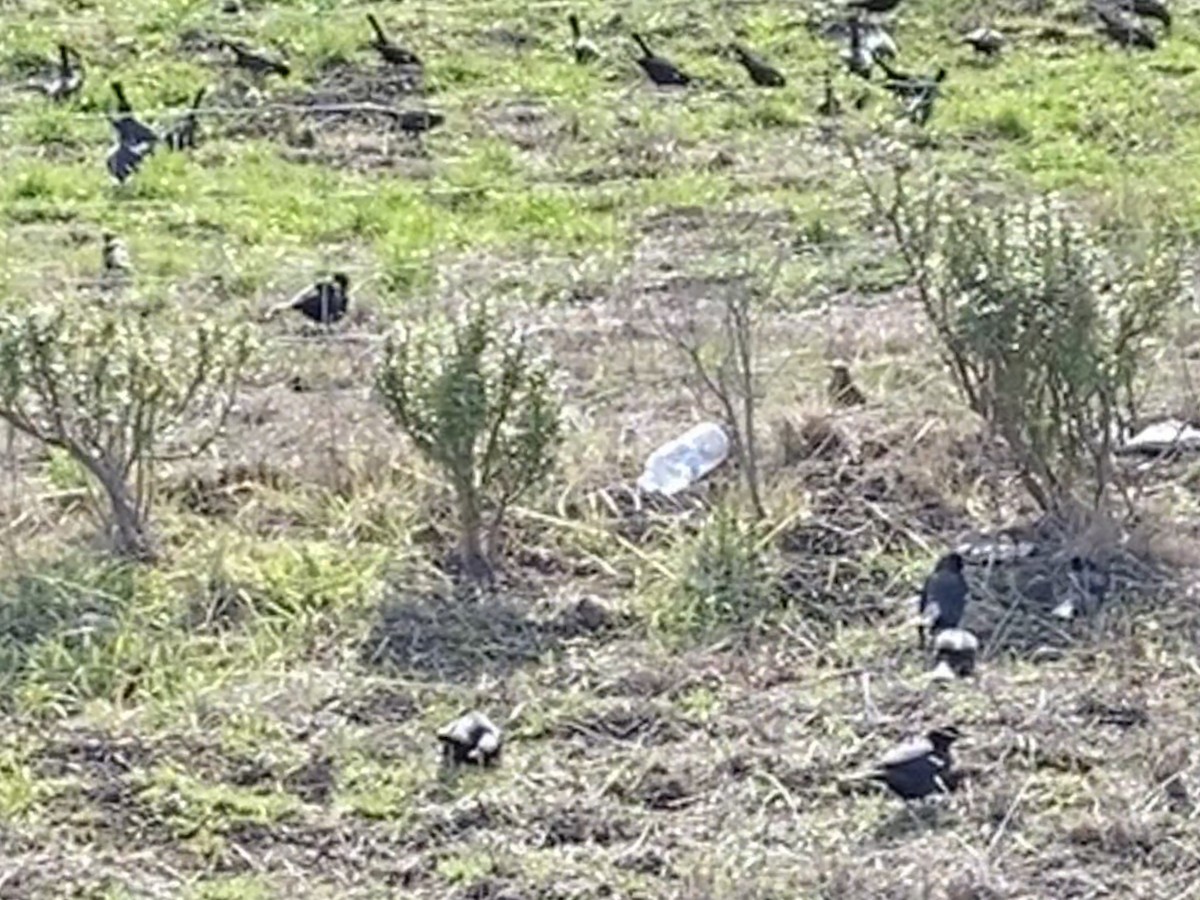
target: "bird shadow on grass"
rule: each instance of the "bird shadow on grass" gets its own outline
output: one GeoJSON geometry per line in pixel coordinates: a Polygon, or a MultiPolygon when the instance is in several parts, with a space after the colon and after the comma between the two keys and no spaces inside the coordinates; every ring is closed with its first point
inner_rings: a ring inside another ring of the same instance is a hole
{"type": "Polygon", "coordinates": [[[953,827],[958,820],[958,816],[943,804],[932,803],[915,803],[897,809],[879,823],[874,830],[874,839],[881,842],[900,841],[927,833],[953,827]]]}
{"type": "Polygon", "coordinates": [[[363,663],[419,677],[432,677],[442,681],[471,683],[481,674],[503,675],[534,661],[561,643],[561,633],[553,624],[532,618],[526,605],[492,593],[478,599],[430,590],[411,594],[397,594],[385,600],[360,652],[363,663]]]}

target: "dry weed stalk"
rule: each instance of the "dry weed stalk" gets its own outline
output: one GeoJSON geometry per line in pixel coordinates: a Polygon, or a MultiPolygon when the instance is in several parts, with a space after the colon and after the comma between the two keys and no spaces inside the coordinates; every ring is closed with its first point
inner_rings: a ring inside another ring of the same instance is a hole
{"type": "Polygon", "coordinates": [[[780,251],[765,272],[748,272],[733,281],[738,286],[721,297],[721,318],[715,339],[691,315],[682,323],[672,322],[664,316],[654,318],[659,335],[687,361],[698,379],[701,393],[717,403],[730,434],[734,454],[738,460],[755,518],[764,519],[767,514],[762,498],[761,465],[757,435],[758,402],[762,393],[755,370],[761,309],[774,292],[784,258],[780,251]]]}

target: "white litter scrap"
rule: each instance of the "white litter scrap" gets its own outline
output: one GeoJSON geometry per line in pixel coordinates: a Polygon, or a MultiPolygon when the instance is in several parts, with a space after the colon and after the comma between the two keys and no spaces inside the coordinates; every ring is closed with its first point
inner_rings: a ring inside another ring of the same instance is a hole
{"type": "Polygon", "coordinates": [[[1116,450],[1117,454],[1156,456],[1172,452],[1200,452],[1200,430],[1190,423],[1182,420],[1172,418],[1153,423],[1127,439],[1116,450]]]}

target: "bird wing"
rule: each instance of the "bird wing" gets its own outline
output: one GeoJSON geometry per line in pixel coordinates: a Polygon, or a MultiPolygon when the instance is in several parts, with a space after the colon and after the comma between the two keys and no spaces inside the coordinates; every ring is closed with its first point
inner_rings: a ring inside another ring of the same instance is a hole
{"type": "Polygon", "coordinates": [[[1068,620],[1074,618],[1075,612],[1075,601],[1073,597],[1068,597],[1056,605],[1051,612],[1052,616],[1059,619],[1068,620]]]}
{"type": "Polygon", "coordinates": [[[587,37],[580,37],[573,43],[573,49],[576,56],[580,61],[588,61],[600,58],[600,52],[596,44],[587,37]]]}
{"type": "Polygon", "coordinates": [[[924,757],[933,758],[934,749],[932,743],[926,738],[918,738],[900,745],[889,751],[880,761],[880,766],[885,769],[894,768],[911,764],[924,757]]]}
{"type": "Polygon", "coordinates": [[[140,152],[144,152],[144,148],[152,147],[158,140],[157,134],[147,126],[132,116],[127,115],[111,120],[112,124],[118,135],[120,142],[140,152]]]}
{"type": "Polygon", "coordinates": [[[875,27],[866,30],[864,43],[867,49],[875,56],[881,56],[890,58],[896,56],[898,49],[894,39],[883,29],[875,27]]]}
{"type": "Polygon", "coordinates": [[[319,282],[303,289],[296,293],[291,299],[280,305],[281,307],[296,309],[309,304],[319,302],[320,298],[321,300],[323,284],[319,282]]]}
{"type": "Polygon", "coordinates": [[[931,625],[939,619],[942,613],[940,605],[935,601],[931,601],[927,604],[923,603],[920,617],[920,621],[925,625],[931,625]]]}
{"type": "Polygon", "coordinates": [[[123,143],[118,142],[111,150],[106,160],[107,167],[112,175],[120,182],[124,182],[140,165],[144,156],[135,149],[123,143]]]}
{"type": "MultiPolygon", "coordinates": [[[[928,598],[927,603],[935,604],[944,612],[951,612],[956,609],[961,609],[969,592],[965,580],[958,572],[937,571],[931,575],[925,586],[925,593],[928,598]]],[[[920,99],[932,93],[933,85],[928,83],[917,83],[916,96],[920,99]]]]}
{"type": "Polygon", "coordinates": [[[500,747],[500,737],[498,733],[490,730],[486,730],[479,735],[476,741],[476,749],[481,756],[488,756],[494,754],[500,747]]]}
{"type": "Polygon", "coordinates": [[[931,681],[952,681],[957,677],[955,671],[950,665],[948,661],[943,659],[937,662],[937,663],[928,676],[931,681]]]}

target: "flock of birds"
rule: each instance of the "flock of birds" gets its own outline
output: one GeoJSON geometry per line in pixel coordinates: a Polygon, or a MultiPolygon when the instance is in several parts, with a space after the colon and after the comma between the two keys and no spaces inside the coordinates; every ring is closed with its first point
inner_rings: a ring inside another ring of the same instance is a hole
{"type": "MultiPolygon", "coordinates": [[[[884,25],[865,17],[892,13],[903,0],[848,0],[847,15],[826,25],[821,33],[843,45],[837,58],[848,73],[869,81],[875,69],[883,74],[883,87],[903,103],[903,115],[920,126],[929,121],[947,73],[943,66],[928,75],[912,74],[895,68],[898,45],[884,25]]],[[[123,185],[160,146],[175,152],[186,152],[198,145],[200,108],[208,89],[200,87],[185,110],[158,131],[138,118],[119,80],[110,83],[114,100],[108,118],[116,138],[106,157],[106,167],[116,182],[123,185]]],[[[1157,47],[1157,38],[1141,18],[1157,19],[1168,30],[1172,19],[1162,0],[1089,0],[1104,33],[1122,46],[1157,47]]],[[[267,314],[291,308],[317,324],[328,325],[341,320],[349,307],[349,280],[343,272],[317,282],[267,314]]],[[[58,57],[46,74],[25,84],[55,102],[65,102],[81,93],[86,75],[82,55],[66,44],[58,45],[58,57]]],[[[685,88],[699,81],[670,59],[656,52],[643,34],[632,32],[636,63],[652,84],[664,88],[685,88]]],[[[365,46],[374,51],[385,65],[397,67],[416,84],[423,78],[424,64],[419,54],[390,37],[376,16],[368,13],[369,38],[365,46]]],[[[288,62],[234,40],[220,39],[215,45],[232,53],[232,63],[260,83],[273,76],[286,79],[292,73],[288,62]]],[[[735,42],[727,50],[756,86],[773,89],[787,85],[786,75],[756,52],[735,42]]],[[[427,109],[391,110],[395,128],[415,139],[445,123],[444,114],[427,109]]],[[[593,63],[604,56],[596,41],[587,36],[576,13],[566,17],[571,32],[570,52],[578,65],[593,63]]],[[[1006,45],[1005,36],[991,27],[979,27],[963,36],[962,41],[983,57],[995,57],[1006,45]]],[[[129,274],[128,252],[116,237],[106,236],[104,254],[105,276],[129,274]]],[[[832,70],[825,71],[824,94],[815,110],[823,117],[841,114],[843,105],[834,92],[832,70]]],[[[853,104],[861,109],[869,95],[861,92],[853,104]]]]}
{"type": "MultiPolygon", "coordinates": [[[[824,34],[843,43],[838,59],[849,73],[868,80],[876,68],[884,75],[884,87],[904,102],[904,115],[920,125],[928,121],[946,73],[944,67],[927,76],[904,73],[894,67],[897,45],[883,24],[864,20],[862,15],[892,12],[902,0],[849,0],[849,16],[827,27],[824,34]]],[[[967,677],[974,672],[979,641],[961,626],[969,592],[961,553],[942,556],[923,585],[919,605],[919,641],[923,649],[931,635],[935,678],[967,677]]],[[[949,724],[889,751],[867,778],[880,781],[906,801],[954,790],[962,779],[952,760],[951,747],[963,734],[949,724]]],[[[195,148],[198,135],[198,113],[207,89],[199,88],[185,112],[158,132],[137,118],[120,81],[110,84],[115,103],[108,117],[117,138],[107,157],[108,171],[123,184],[159,145],[178,152],[195,148]]],[[[447,764],[495,765],[504,741],[500,729],[483,713],[472,710],[438,732],[447,764]]],[[[1154,49],[1158,40],[1139,17],[1155,18],[1169,29],[1172,20],[1161,0],[1094,0],[1092,7],[1105,34],[1121,45],[1154,49]]],[[[349,309],[349,277],[338,271],[268,311],[268,317],[287,308],[323,326],[340,321],[349,309]]],[[[86,78],[83,60],[75,50],[62,43],[53,73],[29,84],[54,102],[63,102],[79,94],[86,78]]],[[[1068,619],[1080,612],[1080,603],[1098,606],[1108,587],[1108,576],[1089,560],[1076,555],[1069,564],[1074,593],[1053,612],[1068,619]]],[[[653,85],[684,89],[697,81],[674,62],[655,52],[642,34],[633,32],[637,64],[653,85]]],[[[219,42],[233,54],[233,63],[258,79],[290,76],[288,63],[234,41],[219,42]]],[[[366,16],[372,33],[369,44],[386,64],[419,71],[423,64],[418,54],[392,40],[374,15],[366,16]]],[[[776,88],[787,84],[786,76],[754,51],[740,44],[731,44],[728,51],[757,87],[776,88]]],[[[581,66],[602,58],[600,47],[584,33],[577,15],[569,14],[572,55],[581,66]]],[[[443,115],[426,110],[397,112],[398,129],[416,137],[444,123],[443,115]]],[[[117,236],[104,233],[103,264],[107,273],[126,273],[132,268],[128,249],[117,236]]],[[[977,28],[962,40],[987,58],[1001,53],[1006,38],[992,28],[977,28]]],[[[837,403],[854,404],[864,402],[843,364],[835,365],[830,389],[837,403]]],[[[827,71],[819,114],[836,115],[842,110],[827,71]]]]}
{"type": "MultiPolygon", "coordinates": [[[[114,103],[108,117],[116,138],[106,157],[107,170],[119,184],[125,183],[160,145],[174,151],[185,151],[196,147],[200,106],[207,92],[206,87],[197,90],[189,108],[178,118],[159,131],[138,119],[121,83],[114,81],[111,85],[114,103]]],[[[59,44],[57,61],[46,75],[26,81],[25,88],[41,93],[54,102],[64,102],[80,94],[85,83],[86,71],[82,57],[76,50],[65,44],[59,44]]],[[[292,73],[287,62],[233,40],[219,40],[216,46],[231,52],[233,65],[246,72],[260,84],[271,76],[286,78],[292,73]]],[[[389,38],[376,16],[367,14],[372,36],[367,46],[374,50],[385,63],[419,73],[424,65],[416,54],[389,38]]],[[[443,124],[444,116],[440,113],[423,109],[395,111],[393,118],[398,130],[415,138],[443,124]]]]}
{"type": "MultiPolygon", "coordinates": [[[[960,552],[952,552],[941,557],[925,580],[919,598],[918,641],[923,651],[932,637],[934,667],[931,676],[937,679],[968,677],[974,673],[979,643],[975,635],[961,626],[971,589],[965,575],[966,560],[960,552]]],[[[854,780],[880,782],[905,802],[953,792],[964,782],[963,771],[955,766],[951,747],[964,736],[956,725],[948,724],[930,730],[925,736],[904,742],[886,753],[872,770],[854,780]]],[[[491,766],[499,761],[503,740],[502,731],[483,713],[472,710],[445,726],[438,734],[445,764],[491,766]]],[[[1097,612],[1109,587],[1109,575],[1090,559],[1077,555],[1069,561],[1070,592],[1053,610],[1053,615],[1066,619],[1097,612]]]]}
{"type": "MultiPolygon", "coordinates": [[[[891,13],[903,0],[849,0],[847,17],[827,25],[822,33],[844,44],[839,57],[847,72],[868,80],[876,67],[884,75],[884,88],[904,102],[904,115],[920,125],[928,122],[947,70],[941,67],[928,76],[903,72],[893,66],[899,48],[883,24],[864,20],[863,15],[891,13]]],[[[196,146],[197,114],[206,89],[198,90],[189,109],[160,133],[138,120],[119,82],[112,83],[116,109],[108,116],[117,138],[107,157],[107,169],[119,183],[124,183],[159,144],[180,152],[196,146]]],[[[1155,49],[1158,39],[1142,18],[1156,19],[1168,30],[1172,19],[1162,0],[1089,0],[1103,33],[1120,45],[1155,49]]],[[[66,101],[81,92],[86,72],[81,54],[61,43],[57,62],[45,77],[33,79],[26,85],[56,102],[66,101]]],[[[637,48],[636,62],[651,82],[659,87],[686,87],[698,81],[677,64],[655,52],[642,34],[630,34],[637,48]]],[[[286,78],[292,73],[287,62],[233,40],[219,40],[218,46],[232,52],[233,64],[261,82],[271,76],[286,78]]],[[[371,36],[367,44],[384,62],[419,74],[423,69],[422,59],[413,51],[391,39],[374,14],[366,14],[371,36]]],[[[757,53],[736,42],[728,50],[757,87],[775,88],[787,85],[785,74],[757,53]]],[[[443,114],[424,109],[394,112],[397,129],[415,137],[445,123],[443,114]]],[[[584,34],[578,15],[568,14],[572,53],[577,64],[589,64],[603,56],[596,42],[584,34]]],[[[979,27],[963,36],[962,41],[987,58],[998,55],[1007,43],[1003,35],[992,27],[979,27]]],[[[833,91],[832,76],[827,70],[819,113],[829,116],[840,114],[842,106],[833,91]]],[[[856,106],[865,102],[865,94],[856,99],[856,106]]]]}

